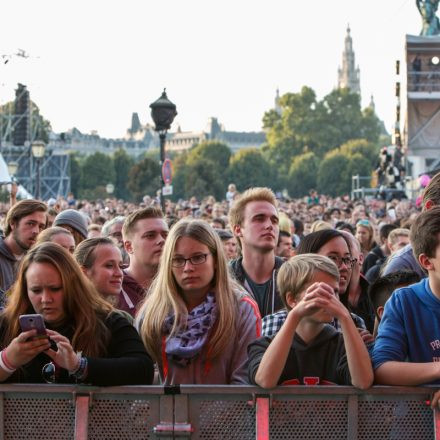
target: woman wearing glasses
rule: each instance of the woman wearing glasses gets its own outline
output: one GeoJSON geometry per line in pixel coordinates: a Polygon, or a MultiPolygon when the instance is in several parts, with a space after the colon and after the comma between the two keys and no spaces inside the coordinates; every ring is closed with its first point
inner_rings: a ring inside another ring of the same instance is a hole
{"type": "Polygon", "coordinates": [[[114,311],[113,307],[103,299],[84,276],[72,256],[60,246],[54,243],[43,243],[29,250],[21,263],[17,279],[6,307],[0,318],[0,338],[2,350],[0,354],[0,381],[37,383],[41,382],[84,383],[100,386],[137,384],[148,384],[152,382],[153,372],[153,364],[136,331],[120,313],[114,311]],[[36,330],[20,332],[19,317],[25,314],[39,314],[43,317],[48,338],[36,338],[36,330]]]}
{"type": "Polygon", "coordinates": [[[247,383],[247,345],[260,336],[260,318],[257,306],[230,277],[221,241],[216,233],[206,222],[184,219],[175,224],[168,235],[161,258],[158,274],[137,316],[138,327],[147,350],[158,364],[161,381],[166,384],[234,384],[247,383]]]}

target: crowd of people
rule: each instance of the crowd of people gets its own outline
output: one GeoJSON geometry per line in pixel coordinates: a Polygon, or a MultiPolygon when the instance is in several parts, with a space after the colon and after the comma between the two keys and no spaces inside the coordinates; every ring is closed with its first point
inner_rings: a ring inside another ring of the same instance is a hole
{"type": "MultiPolygon", "coordinates": [[[[347,197],[331,198],[312,192],[303,199],[278,199],[269,188],[251,188],[240,194],[232,183],[223,202],[210,197],[167,203],[164,214],[157,199],[146,196],[140,205],[113,199],[96,201],[76,200],[73,195],[48,201],[24,200],[0,206],[3,215],[3,235],[0,239],[0,342],[0,382],[84,383],[101,386],[131,384],[254,384],[266,389],[285,384],[307,385],[342,384],[367,389],[375,383],[393,385],[440,384],[440,172],[427,184],[419,207],[408,200],[351,200],[347,197]],[[45,330],[22,328],[23,315],[41,315],[45,330]]],[[[435,406],[440,396],[436,394],[432,400],[435,406]]]]}

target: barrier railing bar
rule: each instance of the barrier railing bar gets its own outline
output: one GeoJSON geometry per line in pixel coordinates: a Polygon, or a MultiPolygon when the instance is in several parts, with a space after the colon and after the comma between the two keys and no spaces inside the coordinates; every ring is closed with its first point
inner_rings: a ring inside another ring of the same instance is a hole
{"type": "Polygon", "coordinates": [[[350,395],[348,399],[348,422],[347,439],[349,440],[353,439],[357,439],[358,435],[358,395],[350,395]]]}
{"type": "Polygon", "coordinates": [[[270,403],[268,397],[256,397],[256,440],[269,440],[269,413],[270,403]]]}
{"type": "Polygon", "coordinates": [[[75,419],[74,440],[87,440],[88,436],[88,423],[89,411],[90,395],[76,395],[75,402],[75,419]]]}

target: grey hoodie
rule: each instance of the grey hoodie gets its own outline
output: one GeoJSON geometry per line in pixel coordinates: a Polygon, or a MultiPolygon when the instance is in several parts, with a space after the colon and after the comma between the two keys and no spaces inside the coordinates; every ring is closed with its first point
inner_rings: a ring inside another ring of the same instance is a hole
{"type": "Polygon", "coordinates": [[[0,238],[0,306],[4,307],[5,303],[5,293],[12,285],[16,279],[16,273],[18,262],[4,241],[4,238],[0,238]]]}

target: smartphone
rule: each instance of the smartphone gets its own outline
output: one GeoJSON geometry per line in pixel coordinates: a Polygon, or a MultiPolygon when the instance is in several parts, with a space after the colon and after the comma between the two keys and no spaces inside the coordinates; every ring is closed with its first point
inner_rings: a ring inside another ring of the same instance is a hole
{"type": "Polygon", "coordinates": [[[44,322],[42,315],[38,314],[30,314],[28,315],[20,315],[19,318],[20,327],[23,332],[31,330],[36,329],[37,331],[35,338],[48,338],[44,322]]]}

